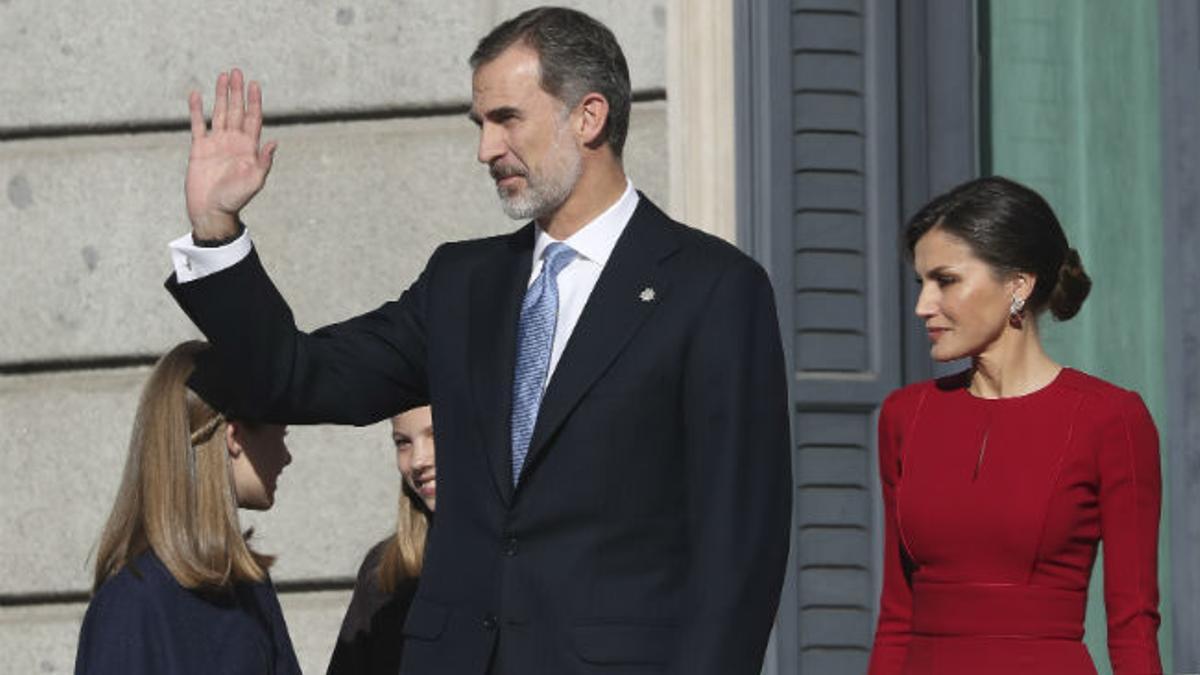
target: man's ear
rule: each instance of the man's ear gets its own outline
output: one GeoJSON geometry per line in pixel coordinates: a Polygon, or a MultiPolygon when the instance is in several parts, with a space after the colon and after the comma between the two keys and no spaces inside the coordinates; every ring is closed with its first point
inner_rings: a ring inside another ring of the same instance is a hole
{"type": "Polygon", "coordinates": [[[585,95],[576,107],[578,118],[576,122],[576,131],[582,143],[586,146],[593,149],[600,146],[606,139],[605,133],[609,112],[609,103],[603,95],[596,92],[592,92],[585,95]]]}
{"type": "Polygon", "coordinates": [[[242,429],[239,423],[235,421],[227,421],[224,429],[227,452],[231,458],[235,458],[242,454],[243,450],[242,439],[242,429]]]}

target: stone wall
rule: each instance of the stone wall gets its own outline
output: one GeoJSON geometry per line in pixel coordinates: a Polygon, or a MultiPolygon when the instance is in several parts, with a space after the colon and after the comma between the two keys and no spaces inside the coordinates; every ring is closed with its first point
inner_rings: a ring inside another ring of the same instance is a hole
{"type": "MultiPolygon", "coordinates": [[[[78,628],[88,595],[91,556],[119,480],[138,391],[154,359],[175,343],[197,335],[161,286],[170,269],[165,243],[188,230],[181,191],[188,146],[186,94],[198,87],[208,100],[215,73],[237,64],[264,85],[268,137],[281,141],[269,185],[244,214],[266,265],[306,329],[372,308],[400,294],[439,242],[502,232],[516,227],[500,211],[485,171],[475,162],[475,129],[465,118],[470,92],[466,55],[494,23],[536,3],[516,0],[442,0],[238,3],[216,0],[202,8],[175,0],[111,0],[99,2],[0,0],[0,115],[0,440],[0,673],[71,673],[78,628]]],[[[386,428],[296,428],[288,438],[295,460],[282,477],[274,511],[245,515],[260,549],[280,555],[274,574],[304,670],[323,673],[362,553],[392,527],[398,483],[386,428]]],[[[612,27],[627,52],[637,95],[625,162],[635,185],[666,205],[665,0],[607,0],[564,3],[586,9],[612,27]]]]}

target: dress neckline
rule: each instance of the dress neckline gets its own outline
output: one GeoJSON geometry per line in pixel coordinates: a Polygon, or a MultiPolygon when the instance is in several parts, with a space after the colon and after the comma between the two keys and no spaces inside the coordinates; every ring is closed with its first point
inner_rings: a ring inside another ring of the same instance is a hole
{"type": "Polygon", "coordinates": [[[1009,402],[1017,402],[1026,401],[1045,394],[1057,389],[1066,379],[1066,374],[1071,368],[1063,366],[1050,381],[1038,389],[1019,395],[990,398],[975,395],[969,390],[970,378],[970,368],[960,374],[961,385],[959,388],[960,394],[970,400],[986,405],[1002,405],[1009,402]]]}

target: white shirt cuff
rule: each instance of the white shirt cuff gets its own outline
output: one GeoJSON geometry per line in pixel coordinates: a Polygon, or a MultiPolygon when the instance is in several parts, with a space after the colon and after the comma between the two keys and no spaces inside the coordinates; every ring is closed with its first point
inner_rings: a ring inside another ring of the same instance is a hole
{"type": "Polygon", "coordinates": [[[186,234],[172,241],[168,244],[177,280],[181,284],[196,280],[231,267],[246,257],[252,251],[252,245],[247,228],[237,239],[230,243],[219,247],[199,247],[194,244],[191,233],[186,234]]]}

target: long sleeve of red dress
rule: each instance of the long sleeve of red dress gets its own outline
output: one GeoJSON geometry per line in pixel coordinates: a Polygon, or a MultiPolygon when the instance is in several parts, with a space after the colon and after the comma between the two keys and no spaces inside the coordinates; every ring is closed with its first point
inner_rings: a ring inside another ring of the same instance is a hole
{"type": "Polygon", "coordinates": [[[1159,626],[1157,572],[1158,529],[1161,504],[1161,479],[1158,437],[1149,413],[1138,394],[1123,391],[1121,397],[1113,396],[1113,408],[1107,419],[1109,426],[1101,432],[1096,461],[1099,468],[1100,521],[1104,555],[1103,559],[1109,654],[1115,675],[1162,673],[1157,643],[1157,630],[1159,626]]]}
{"type": "Polygon", "coordinates": [[[1157,550],[1161,489],[1157,435],[1148,411],[1137,394],[1066,368],[1049,386],[1026,396],[992,400],[972,397],[962,376],[916,384],[893,393],[882,406],[879,424],[879,463],[884,511],[883,589],[869,675],[984,675],[1019,672],[1023,675],[1090,675],[1096,671],[1082,641],[1088,582],[1100,541],[1104,542],[1105,599],[1110,657],[1115,675],[1141,675],[1162,673],[1157,646],[1158,611],[1157,550]]]}
{"type": "Polygon", "coordinates": [[[883,581],[878,622],[869,671],[870,675],[894,675],[902,672],[907,652],[911,630],[912,588],[906,570],[907,565],[896,519],[895,491],[900,478],[901,464],[898,451],[904,436],[900,427],[906,417],[911,419],[915,410],[905,410],[906,404],[919,406],[924,396],[913,397],[892,395],[882,406],[878,427],[878,448],[882,498],[884,509],[884,542],[883,581]]]}

